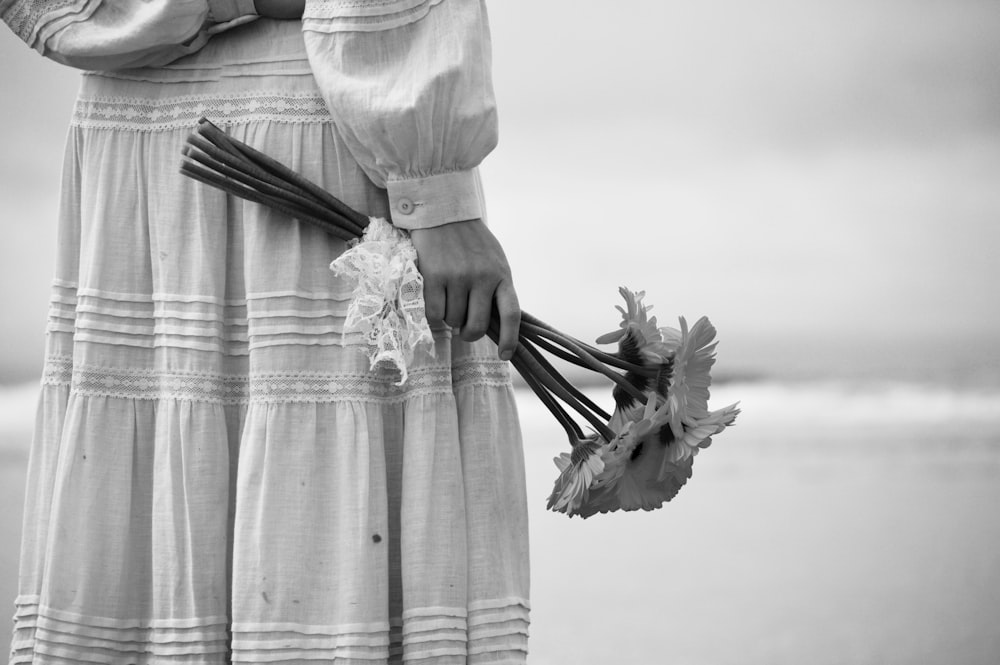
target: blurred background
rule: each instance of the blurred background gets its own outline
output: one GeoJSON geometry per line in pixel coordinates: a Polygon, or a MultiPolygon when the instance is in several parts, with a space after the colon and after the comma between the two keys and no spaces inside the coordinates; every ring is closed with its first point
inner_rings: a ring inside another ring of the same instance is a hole
{"type": "MultiPolygon", "coordinates": [[[[994,0],[714,0],[687,4],[640,0],[615,5],[589,0],[505,0],[489,3],[502,142],[483,167],[491,224],[508,252],[524,308],[586,340],[617,327],[618,285],[645,290],[662,326],[708,314],[720,331],[714,407],[741,399],[744,414],[698,459],[690,486],[660,512],[569,520],[542,510],[556,470],[549,459],[565,446],[560,429],[526,392],[521,395],[532,511],[533,663],[723,663],[1000,663],[1000,366],[1000,24],[1000,5],[994,0]]],[[[62,148],[79,74],[41,59],[5,30],[0,36],[0,378],[0,604],[14,601],[22,483],[43,347],[62,148]]]]}

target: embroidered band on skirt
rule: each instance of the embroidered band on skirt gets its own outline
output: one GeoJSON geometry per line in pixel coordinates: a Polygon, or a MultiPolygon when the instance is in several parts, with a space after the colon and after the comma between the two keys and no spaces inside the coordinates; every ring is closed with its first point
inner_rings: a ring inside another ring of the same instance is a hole
{"type": "Polygon", "coordinates": [[[362,338],[341,331],[350,288],[327,269],[344,244],[309,226],[283,220],[259,206],[230,198],[178,174],[183,141],[201,115],[314,180],[357,209],[385,215],[386,196],[363,175],[334,130],[305,58],[298,22],[260,21],[219,36],[200,52],[163,68],[85,75],[67,144],[57,263],[47,334],[47,355],[30,463],[11,663],[339,663],[524,663],[528,628],[528,558],[523,456],[509,372],[488,340],[468,345],[445,330],[435,331],[436,354],[419,354],[406,384],[397,388],[395,370],[369,371],[362,338]]]}

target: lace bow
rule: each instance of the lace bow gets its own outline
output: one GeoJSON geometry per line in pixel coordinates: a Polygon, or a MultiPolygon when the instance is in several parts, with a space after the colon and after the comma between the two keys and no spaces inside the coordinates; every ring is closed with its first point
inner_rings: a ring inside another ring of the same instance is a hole
{"type": "Polygon", "coordinates": [[[355,284],[343,332],[360,332],[365,335],[371,369],[384,360],[396,366],[401,376],[396,385],[402,385],[407,380],[407,369],[419,344],[426,343],[433,355],[433,338],[426,318],[423,294],[423,280],[416,266],[417,255],[408,234],[381,218],[373,217],[362,238],[350,241],[345,252],[329,265],[334,274],[354,280],[355,284]]]}

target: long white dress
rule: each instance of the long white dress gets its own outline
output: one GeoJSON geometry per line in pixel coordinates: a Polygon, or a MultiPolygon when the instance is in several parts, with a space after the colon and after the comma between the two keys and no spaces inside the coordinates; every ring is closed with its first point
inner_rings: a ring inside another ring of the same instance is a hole
{"type": "Polygon", "coordinates": [[[316,230],[192,181],[178,174],[182,143],[201,115],[302,173],[361,211],[384,215],[405,199],[412,227],[480,216],[481,201],[475,167],[495,141],[484,8],[479,0],[344,0],[310,3],[304,21],[247,20],[246,1],[22,0],[0,4],[4,20],[33,47],[70,65],[106,70],[85,73],[68,140],[44,376],[28,474],[21,565],[11,663],[333,663],[351,665],[405,662],[444,664],[525,662],[528,623],[528,559],[523,457],[509,370],[489,341],[466,344],[446,330],[435,330],[436,353],[419,355],[403,387],[392,369],[370,371],[360,336],[341,333],[349,287],[327,269],[344,244],[316,230]]]}

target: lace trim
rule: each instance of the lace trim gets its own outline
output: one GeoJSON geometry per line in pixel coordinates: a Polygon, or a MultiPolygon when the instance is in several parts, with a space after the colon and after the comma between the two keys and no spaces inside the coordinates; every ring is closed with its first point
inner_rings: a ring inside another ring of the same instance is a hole
{"type": "Polygon", "coordinates": [[[294,123],[331,123],[331,117],[322,97],[315,93],[296,95],[278,91],[262,91],[252,93],[226,96],[206,95],[170,97],[159,99],[137,98],[82,98],[76,101],[71,124],[76,127],[92,129],[122,129],[138,131],[160,131],[194,127],[201,116],[208,117],[217,124],[227,125],[266,121],[294,123]]]}
{"type": "Polygon", "coordinates": [[[347,31],[379,31],[397,28],[417,21],[425,17],[433,7],[439,4],[442,0],[375,0],[371,2],[363,2],[359,0],[342,0],[332,2],[308,3],[303,16],[303,30],[324,33],[331,33],[347,31]]]}
{"type": "Polygon", "coordinates": [[[147,400],[171,399],[224,404],[308,402],[312,403],[355,402],[389,403],[400,402],[419,396],[451,393],[474,386],[505,387],[510,385],[510,373],[507,363],[486,358],[471,358],[459,361],[452,367],[428,367],[411,369],[407,382],[402,386],[395,385],[398,375],[393,371],[369,373],[280,373],[241,375],[225,375],[194,372],[74,365],[71,355],[55,355],[47,357],[42,380],[43,385],[70,387],[73,393],[86,396],[147,400]]]}
{"type": "Polygon", "coordinates": [[[333,18],[367,16],[380,16],[397,13],[411,9],[427,2],[429,0],[327,0],[322,2],[308,2],[303,14],[304,18],[333,18]]]}
{"type": "Polygon", "coordinates": [[[48,355],[45,360],[42,377],[41,381],[42,385],[65,386],[71,386],[73,377],[73,358],[69,355],[48,355]]]}
{"type": "Polygon", "coordinates": [[[511,377],[510,366],[507,362],[498,360],[478,358],[473,360],[457,363],[452,368],[452,384],[456,391],[463,388],[482,386],[495,387],[506,387],[511,385],[511,377]]]}

